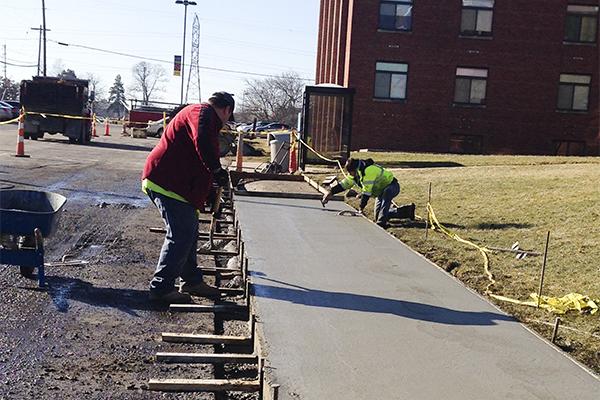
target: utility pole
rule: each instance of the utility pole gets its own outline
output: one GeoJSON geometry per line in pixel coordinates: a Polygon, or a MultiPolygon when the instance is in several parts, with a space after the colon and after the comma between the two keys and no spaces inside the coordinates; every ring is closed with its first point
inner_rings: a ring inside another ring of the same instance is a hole
{"type": "MultiPolygon", "coordinates": [[[[30,29],[35,31],[39,31],[38,50],[38,56],[37,71],[37,75],[39,76],[41,72],[40,64],[41,56],[42,37],[42,33],[44,30],[41,24],[39,28],[30,28],[30,29]]],[[[50,29],[46,29],[47,31],[51,31],[50,29]]]]}
{"type": "Polygon", "coordinates": [[[44,52],[43,67],[43,74],[44,78],[46,76],[47,68],[47,64],[46,43],[46,27],[45,6],[45,0],[42,0],[42,5],[43,25],[43,48],[44,52]]]}
{"type": "Polygon", "coordinates": [[[8,79],[7,78],[7,59],[6,48],[6,44],[3,45],[4,64],[4,80],[8,79]]]}
{"type": "Polygon", "coordinates": [[[185,62],[185,44],[186,34],[187,12],[187,5],[197,5],[196,1],[182,0],[176,0],[176,4],[184,4],[184,19],[183,42],[182,66],[181,71],[181,89],[180,104],[183,104],[184,80],[185,62]]]}

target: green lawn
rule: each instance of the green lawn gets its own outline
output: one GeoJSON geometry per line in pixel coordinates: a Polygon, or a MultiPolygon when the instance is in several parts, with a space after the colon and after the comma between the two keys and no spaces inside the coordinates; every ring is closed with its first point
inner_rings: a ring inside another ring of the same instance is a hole
{"type": "MultiPolygon", "coordinates": [[[[543,294],[559,297],[574,291],[600,299],[600,168],[600,157],[473,156],[461,155],[399,153],[369,153],[353,153],[358,158],[371,158],[392,170],[401,184],[401,194],[395,199],[398,204],[414,202],[417,206],[417,213],[425,218],[429,182],[432,186],[432,206],[439,220],[459,235],[480,245],[508,248],[517,240],[522,248],[543,252],[547,232],[550,231],[550,242],[543,294]]],[[[484,273],[482,257],[478,251],[436,232],[430,232],[426,241],[424,222],[400,222],[390,229],[394,235],[482,294],[489,283],[484,273]]],[[[519,261],[510,253],[493,253],[490,258],[492,272],[497,282],[491,289],[493,293],[523,300],[538,289],[542,257],[529,257],[519,261]]],[[[600,374],[600,312],[593,315],[583,315],[573,312],[561,317],[566,328],[560,329],[557,344],[600,374]]],[[[546,338],[550,337],[555,316],[544,310],[494,301],[500,307],[534,328],[546,338]]],[[[366,210],[372,214],[373,200],[366,210]]],[[[357,207],[357,200],[349,200],[357,207]]]]}

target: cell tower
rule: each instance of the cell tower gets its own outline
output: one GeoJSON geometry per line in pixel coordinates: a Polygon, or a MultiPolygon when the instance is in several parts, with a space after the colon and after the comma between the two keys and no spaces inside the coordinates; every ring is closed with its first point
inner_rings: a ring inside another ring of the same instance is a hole
{"type": "Polygon", "coordinates": [[[198,16],[196,13],[193,24],[192,39],[192,44],[190,68],[186,91],[185,102],[187,103],[190,97],[194,96],[193,100],[196,101],[195,93],[197,93],[197,102],[201,102],[200,76],[199,65],[199,54],[200,32],[200,25],[198,16]],[[190,81],[192,86],[192,93],[190,93],[190,81]]]}

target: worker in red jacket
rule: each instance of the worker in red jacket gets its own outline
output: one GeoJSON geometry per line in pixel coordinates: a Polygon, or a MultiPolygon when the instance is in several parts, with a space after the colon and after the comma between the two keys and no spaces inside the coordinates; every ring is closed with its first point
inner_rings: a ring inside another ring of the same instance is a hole
{"type": "Polygon", "coordinates": [[[188,105],[175,112],[159,142],[149,155],[145,164],[142,177],[142,188],[159,210],[166,226],[166,234],[154,276],[150,284],[150,299],[170,303],[186,303],[191,301],[190,295],[215,298],[219,296],[218,289],[203,282],[201,270],[197,266],[198,219],[197,210],[203,210],[213,184],[224,187],[228,184],[228,173],[220,165],[218,135],[224,123],[233,119],[234,100],[231,94],[224,92],[217,92],[210,97],[207,103],[188,105]],[[178,277],[182,281],[178,292],[175,287],[175,282],[178,277]]]}

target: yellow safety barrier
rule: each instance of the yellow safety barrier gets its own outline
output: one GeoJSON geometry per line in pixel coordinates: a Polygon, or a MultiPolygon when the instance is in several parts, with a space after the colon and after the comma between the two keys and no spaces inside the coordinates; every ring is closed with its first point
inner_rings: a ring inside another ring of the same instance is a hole
{"type": "Polygon", "coordinates": [[[328,162],[336,163],[338,167],[346,179],[348,176],[345,172],[339,160],[330,159],[322,155],[300,138],[300,137],[299,133],[294,130],[293,129],[292,133],[298,142],[299,142],[305,146],[321,159],[328,162]]]}
{"type": "Polygon", "coordinates": [[[556,314],[564,314],[569,311],[578,311],[581,313],[589,312],[591,314],[595,314],[599,308],[600,301],[592,299],[588,296],[577,293],[571,293],[559,298],[554,297],[542,296],[539,299],[539,303],[537,293],[531,293],[530,296],[533,300],[529,301],[522,301],[498,295],[490,294],[490,296],[498,300],[526,306],[537,307],[546,309],[556,314]]]}
{"type": "Polygon", "coordinates": [[[443,226],[438,220],[431,205],[428,202],[427,206],[429,222],[432,230],[438,230],[453,239],[473,247],[477,249],[482,255],[484,259],[484,269],[487,277],[490,282],[485,290],[485,294],[497,300],[525,306],[537,307],[545,309],[556,314],[564,314],[569,311],[578,311],[581,313],[586,313],[595,314],[598,310],[598,304],[600,304],[600,300],[591,298],[577,293],[570,293],[562,297],[556,297],[542,296],[538,298],[538,293],[533,293],[529,294],[533,301],[525,301],[511,298],[504,296],[493,294],[490,289],[496,282],[490,270],[488,253],[490,250],[483,246],[478,245],[468,240],[463,239],[454,232],[443,226]]]}
{"type": "Polygon", "coordinates": [[[18,122],[18,121],[20,117],[16,117],[16,118],[11,120],[5,121],[0,122],[0,125],[10,124],[11,123],[18,122]]]}
{"type": "Polygon", "coordinates": [[[28,111],[23,114],[25,115],[39,115],[43,117],[57,117],[69,119],[90,120],[94,119],[91,117],[86,117],[70,115],[58,114],[48,113],[32,112],[28,111]]]}

